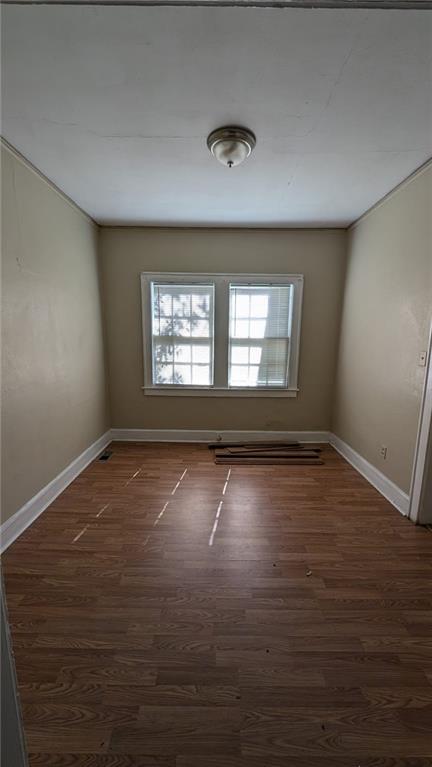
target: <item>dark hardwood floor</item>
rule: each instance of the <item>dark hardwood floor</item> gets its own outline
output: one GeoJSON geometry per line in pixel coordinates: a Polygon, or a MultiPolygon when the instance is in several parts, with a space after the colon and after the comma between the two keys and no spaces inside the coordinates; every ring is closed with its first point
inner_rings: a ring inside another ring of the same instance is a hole
{"type": "Polygon", "coordinates": [[[328,446],[323,450],[324,466],[215,466],[207,446],[113,443],[111,460],[93,462],[4,555],[3,564],[21,699],[31,767],[419,767],[432,766],[432,534],[408,522],[328,446]]]}

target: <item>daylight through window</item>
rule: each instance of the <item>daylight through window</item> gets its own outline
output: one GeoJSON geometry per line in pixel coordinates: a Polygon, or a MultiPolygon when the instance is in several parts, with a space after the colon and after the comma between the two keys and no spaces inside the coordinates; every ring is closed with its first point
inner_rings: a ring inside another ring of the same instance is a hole
{"type": "Polygon", "coordinates": [[[142,287],[144,354],[144,388],[146,392],[176,390],[196,390],[232,394],[254,390],[258,392],[284,391],[294,397],[297,390],[297,376],[303,279],[301,275],[220,275],[164,274],[156,275],[144,273],[141,277],[142,287]]]}
{"type": "Polygon", "coordinates": [[[208,386],[213,383],[213,337],[214,285],[176,285],[152,283],[152,318],[153,384],[159,384],[208,386]]]}

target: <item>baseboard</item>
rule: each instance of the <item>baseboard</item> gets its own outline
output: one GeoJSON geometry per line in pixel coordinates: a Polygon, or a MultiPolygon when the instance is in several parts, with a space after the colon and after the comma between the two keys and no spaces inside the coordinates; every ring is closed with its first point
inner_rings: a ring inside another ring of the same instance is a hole
{"type": "Polygon", "coordinates": [[[0,527],[0,551],[3,552],[17,537],[21,535],[24,531],[87,466],[111,441],[111,431],[107,431],[73,461],[56,477],[25,504],[10,518],[0,527]]]}
{"type": "Polygon", "coordinates": [[[408,514],[409,506],[409,496],[377,469],[346,443],[334,434],[330,434],[330,444],[361,474],[393,505],[405,516],[408,514]]]}
{"type": "Polygon", "coordinates": [[[113,440],[124,441],[149,442],[199,442],[204,443],[222,441],[261,440],[297,440],[303,442],[329,443],[329,431],[252,431],[245,430],[240,431],[226,430],[217,431],[209,430],[163,430],[112,428],[111,435],[113,440]]]}

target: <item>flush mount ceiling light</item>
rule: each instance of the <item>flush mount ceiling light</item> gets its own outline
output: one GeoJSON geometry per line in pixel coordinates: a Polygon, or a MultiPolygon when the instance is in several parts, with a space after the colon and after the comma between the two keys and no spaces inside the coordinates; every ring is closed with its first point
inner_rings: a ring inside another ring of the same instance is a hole
{"type": "Polygon", "coordinates": [[[230,168],[240,164],[250,155],[256,143],[255,135],[249,130],[244,128],[232,126],[217,129],[210,134],[207,139],[207,145],[210,151],[217,160],[222,164],[230,168]]]}

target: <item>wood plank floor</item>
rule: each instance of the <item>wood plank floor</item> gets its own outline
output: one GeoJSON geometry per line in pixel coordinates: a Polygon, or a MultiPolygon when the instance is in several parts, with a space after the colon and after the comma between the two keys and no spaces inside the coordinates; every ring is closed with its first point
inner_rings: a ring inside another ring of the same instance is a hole
{"type": "Polygon", "coordinates": [[[324,466],[215,466],[206,445],[146,445],[113,443],[111,460],[93,462],[6,553],[3,562],[19,684],[31,767],[421,767],[432,764],[432,534],[409,523],[328,446],[323,450],[324,466]]]}

